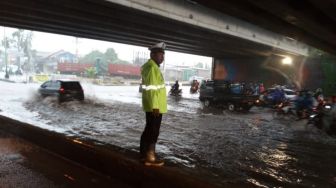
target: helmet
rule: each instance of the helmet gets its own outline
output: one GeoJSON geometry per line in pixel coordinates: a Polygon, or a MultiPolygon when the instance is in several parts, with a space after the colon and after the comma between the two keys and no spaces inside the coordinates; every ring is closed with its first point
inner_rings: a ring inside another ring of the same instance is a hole
{"type": "Polygon", "coordinates": [[[163,42],[159,42],[161,43],[158,43],[154,45],[149,47],[148,49],[152,52],[164,52],[166,48],[166,44],[163,42]]]}

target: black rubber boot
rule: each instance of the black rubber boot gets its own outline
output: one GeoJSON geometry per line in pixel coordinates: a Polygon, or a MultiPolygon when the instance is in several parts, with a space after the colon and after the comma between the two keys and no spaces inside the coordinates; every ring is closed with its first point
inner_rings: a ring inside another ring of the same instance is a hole
{"type": "Polygon", "coordinates": [[[158,160],[155,156],[155,144],[151,144],[149,147],[147,152],[146,153],[146,157],[144,163],[145,166],[158,166],[156,167],[162,166],[164,165],[164,161],[162,160],[158,160]]]}
{"type": "Polygon", "coordinates": [[[148,151],[148,146],[145,145],[148,145],[144,142],[143,138],[141,138],[140,143],[140,161],[143,161],[141,162],[145,161],[146,157],[147,149],[148,151]]]}

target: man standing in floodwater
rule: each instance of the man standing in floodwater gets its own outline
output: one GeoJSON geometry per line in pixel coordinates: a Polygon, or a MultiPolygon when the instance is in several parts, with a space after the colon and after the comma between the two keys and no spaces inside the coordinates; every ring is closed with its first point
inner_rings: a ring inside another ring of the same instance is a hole
{"type": "Polygon", "coordinates": [[[160,64],[162,64],[164,60],[164,52],[166,45],[162,42],[149,47],[150,53],[150,59],[143,65],[141,69],[142,83],[142,105],[146,115],[146,125],[144,130],[141,136],[140,145],[140,153],[141,161],[147,166],[160,166],[164,165],[164,161],[158,160],[155,155],[155,148],[158,137],[160,132],[160,128],[162,119],[162,114],[167,113],[167,100],[165,84],[163,76],[160,70],[160,64]]]}

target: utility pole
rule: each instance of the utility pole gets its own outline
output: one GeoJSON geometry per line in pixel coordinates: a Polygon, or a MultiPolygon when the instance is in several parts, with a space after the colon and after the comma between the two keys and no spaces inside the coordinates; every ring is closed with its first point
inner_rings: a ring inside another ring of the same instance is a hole
{"type": "Polygon", "coordinates": [[[5,53],[4,58],[6,69],[5,78],[8,79],[9,79],[8,69],[7,56],[7,42],[6,35],[5,26],[3,27],[4,29],[4,45],[5,53]]]}
{"type": "Polygon", "coordinates": [[[75,51],[76,55],[76,60],[77,62],[76,63],[80,62],[79,61],[78,47],[78,42],[79,44],[78,37],[74,38],[77,40],[75,40],[76,46],[76,53],[75,51]]]}

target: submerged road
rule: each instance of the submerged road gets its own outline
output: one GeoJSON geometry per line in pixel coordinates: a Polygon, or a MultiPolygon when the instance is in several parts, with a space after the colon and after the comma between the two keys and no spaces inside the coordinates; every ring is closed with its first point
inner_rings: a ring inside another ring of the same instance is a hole
{"type": "Polygon", "coordinates": [[[29,187],[42,188],[81,187],[115,187],[127,188],[132,187],[124,183],[103,175],[67,160],[44,149],[22,139],[7,133],[1,130],[0,133],[0,187],[4,188],[8,188],[12,187],[19,188],[29,187]]]}
{"type": "MultiPolygon", "coordinates": [[[[158,144],[158,154],[167,161],[167,166],[174,167],[188,174],[219,186],[229,185],[237,185],[263,187],[336,187],[336,139],[327,135],[311,126],[307,126],[305,121],[295,121],[290,118],[281,119],[273,118],[269,109],[257,108],[252,108],[250,113],[233,113],[220,109],[203,109],[196,95],[187,94],[188,88],[185,88],[182,98],[175,98],[169,97],[169,113],[164,116],[158,144]]],[[[83,103],[74,101],[59,105],[53,98],[40,98],[35,92],[37,86],[8,83],[0,83],[4,87],[17,92],[16,96],[1,94],[0,114],[27,121],[33,122],[37,126],[58,132],[68,136],[75,136],[80,138],[94,140],[106,146],[117,146],[131,152],[138,152],[139,139],[144,126],[144,114],[140,106],[141,96],[137,91],[137,87],[133,86],[103,87],[105,86],[84,85],[86,99],[83,103]]]]}

